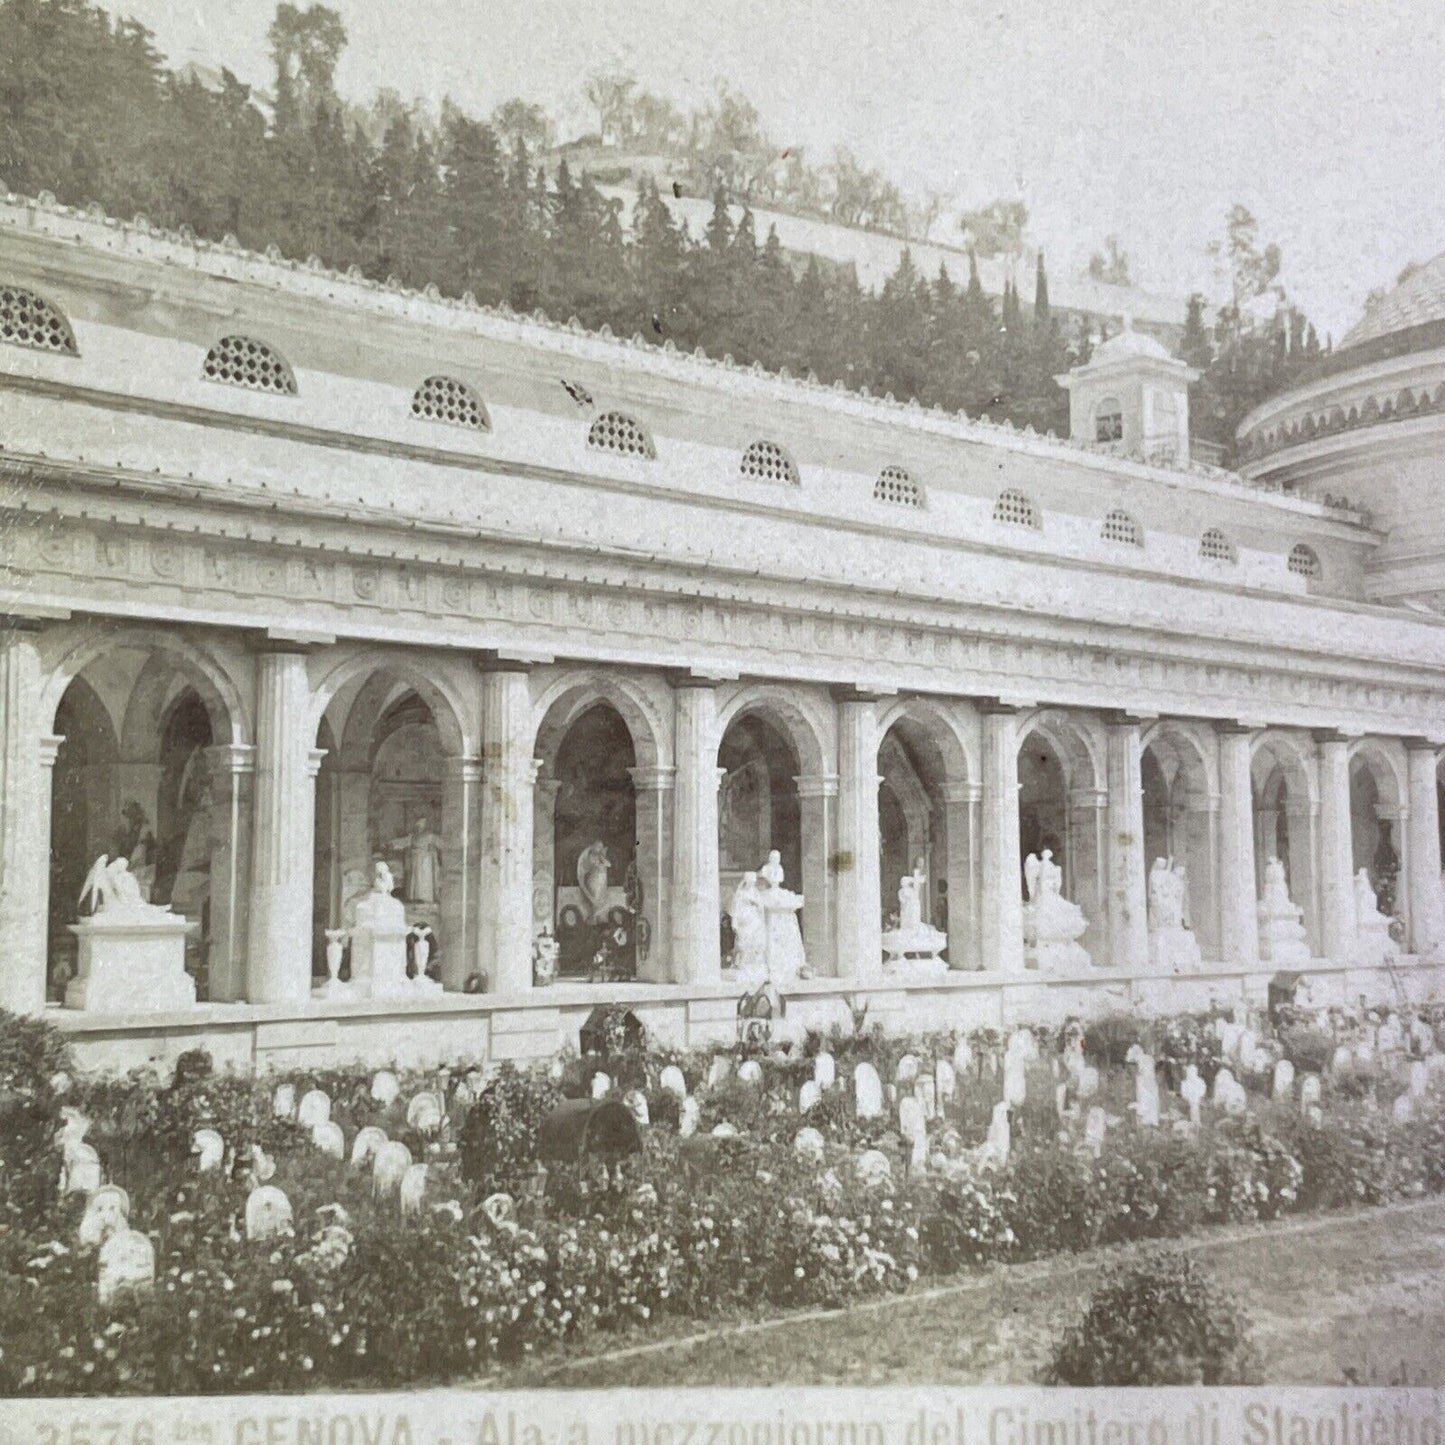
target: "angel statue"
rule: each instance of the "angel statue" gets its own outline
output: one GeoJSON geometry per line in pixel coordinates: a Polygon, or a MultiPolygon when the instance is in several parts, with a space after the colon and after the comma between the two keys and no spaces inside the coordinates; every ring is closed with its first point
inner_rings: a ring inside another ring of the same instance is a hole
{"type": "Polygon", "coordinates": [[[610,857],[607,848],[601,840],[597,840],[582,851],[577,864],[577,883],[588,910],[587,922],[596,922],[605,917],[607,912],[609,881],[610,857]]]}
{"type": "Polygon", "coordinates": [[[170,912],[165,906],[148,904],[142,894],[139,882],[130,870],[128,859],[121,855],[112,860],[103,853],[89,871],[77,905],[83,910],[90,899],[92,914],[114,917],[126,915],[142,916],[170,912]]]}

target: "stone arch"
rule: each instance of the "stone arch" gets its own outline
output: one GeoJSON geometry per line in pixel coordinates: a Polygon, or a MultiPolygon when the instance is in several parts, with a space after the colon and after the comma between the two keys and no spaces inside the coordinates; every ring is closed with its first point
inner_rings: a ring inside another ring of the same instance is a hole
{"type": "MultiPolygon", "coordinates": [[[[124,649],[149,652],[188,674],[210,713],[216,743],[247,744],[253,739],[252,719],[239,681],[210,648],[184,635],[158,628],[121,626],[100,628],[56,629],[56,652],[42,690],[42,717],[52,720],[67,687],[84,669],[105,653],[124,649]]],[[[120,744],[125,747],[127,732],[124,720],[120,730],[120,744]]]]}
{"type": "Polygon", "coordinates": [[[971,741],[950,711],[931,699],[912,697],[894,702],[881,713],[878,722],[880,739],[900,722],[910,723],[925,733],[939,750],[946,778],[951,782],[969,782],[978,777],[978,769],[971,741]]]}
{"type": "Polygon", "coordinates": [[[797,757],[801,775],[816,776],[833,771],[829,765],[830,750],[827,745],[828,730],[809,701],[782,687],[766,685],[742,688],[719,709],[715,745],[720,747],[729,727],[748,716],[758,716],[775,727],[787,738],[797,757]]]}
{"type": "Polygon", "coordinates": [[[1266,865],[1271,857],[1278,857],[1284,865],[1292,901],[1301,908],[1313,951],[1318,955],[1321,949],[1318,850],[1319,784],[1316,764],[1307,738],[1284,730],[1267,730],[1254,740],[1251,751],[1251,770],[1255,831],[1256,892],[1262,891],[1266,865]]]}
{"type": "Polygon", "coordinates": [[[1408,786],[1403,758],[1398,756],[1395,747],[1377,738],[1362,738],[1348,748],[1351,849],[1351,872],[1366,869],[1381,912],[1390,915],[1404,917],[1404,901],[1400,887],[1404,876],[1404,853],[1407,843],[1405,820],[1408,809],[1408,786]]]}
{"type": "Polygon", "coordinates": [[[1180,720],[1166,719],[1152,725],[1142,733],[1140,766],[1146,871],[1158,857],[1183,862],[1186,871],[1185,924],[1194,930],[1205,958],[1219,957],[1216,823],[1218,800],[1217,749],[1208,746],[1195,727],[1180,720]]]}
{"type": "Polygon", "coordinates": [[[662,768],[672,766],[672,743],[654,700],[634,680],[607,672],[590,670],[581,672],[568,671],[549,682],[533,702],[534,734],[533,755],[544,758],[554,754],[563,736],[581,715],[600,702],[610,704],[621,716],[630,734],[638,768],[662,768]]]}
{"type": "Polygon", "coordinates": [[[1030,733],[1037,733],[1046,739],[1055,750],[1065,767],[1067,785],[1071,788],[1100,788],[1104,787],[1105,767],[1100,741],[1080,719],[1061,709],[1049,708],[1036,710],[1021,719],[1018,729],[1020,750],[1030,733]]]}
{"type": "Polygon", "coordinates": [[[416,692],[432,713],[448,756],[468,757],[477,755],[479,742],[470,723],[472,709],[467,707],[448,677],[440,670],[429,671],[408,654],[369,650],[359,652],[336,663],[312,684],[311,730],[313,734],[338,697],[350,685],[362,679],[362,690],[347,710],[346,719],[331,722],[344,752],[346,747],[345,735],[351,724],[351,716],[363,694],[378,675],[386,675],[416,692]]]}

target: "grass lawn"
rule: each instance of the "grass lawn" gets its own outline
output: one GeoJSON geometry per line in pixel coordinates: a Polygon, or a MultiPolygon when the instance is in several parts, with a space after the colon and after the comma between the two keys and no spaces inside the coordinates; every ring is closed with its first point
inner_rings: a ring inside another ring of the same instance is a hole
{"type": "MultiPolygon", "coordinates": [[[[932,1291],[827,1315],[814,1314],[652,1340],[587,1357],[552,1356],[488,1382],[517,1386],[575,1387],[805,1384],[1032,1384],[1056,1334],[1078,1312],[1102,1261],[1131,1251],[1104,1252],[997,1269],[932,1291]]],[[[1222,1283],[1244,1303],[1270,1384],[1345,1385],[1350,1374],[1361,1384],[1445,1384],[1445,1199],[1253,1229],[1227,1229],[1191,1242],[1222,1283]]]]}

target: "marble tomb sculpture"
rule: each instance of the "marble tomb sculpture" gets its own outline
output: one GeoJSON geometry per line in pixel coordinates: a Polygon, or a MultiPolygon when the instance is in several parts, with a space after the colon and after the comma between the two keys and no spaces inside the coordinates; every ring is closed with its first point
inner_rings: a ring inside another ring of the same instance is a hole
{"type": "Polygon", "coordinates": [[[78,902],[83,910],[88,900],[93,911],[69,928],[78,940],[78,972],[66,987],[65,1004],[70,1008],[112,1013],[150,1012],[194,1007],[196,1000],[195,982],[185,969],[186,935],[199,927],[168,907],[147,902],[126,858],[101,855],[91,869],[78,902]]]}
{"type": "Polygon", "coordinates": [[[808,973],[797,915],[804,903],[803,896],[785,888],[779,852],[773,849],[761,870],[744,872],[735,889],[728,913],[735,937],[731,968],[745,987],[754,988],[766,982],[783,987],[808,973]]]}
{"type": "Polygon", "coordinates": [[[1088,969],[1092,962],[1089,954],[1077,941],[1088,926],[1088,920],[1076,904],[1062,896],[1062,870],[1053,862],[1052,850],[1045,848],[1041,855],[1030,854],[1023,865],[1029,900],[1024,907],[1025,958],[1027,966],[1048,972],[1064,972],[1088,969]]]}
{"type": "Polygon", "coordinates": [[[1263,895],[1258,905],[1261,961],[1284,967],[1306,968],[1311,960],[1311,952],[1302,920],[1302,911],[1290,898],[1284,867],[1278,858],[1270,857],[1266,864],[1263,895]]]}
{"type": "Polygon", "coordinates": [[[1184,925],[1184,910],[1187,893],[1187,879],[1184,865],[1156,857],[1149,874],[1147,889],[1150,962],[1157,970],[1175,972],[1198,970],[1202,965],[1201,951],[1196,935],[1184,925]]]}
{"type": "Polygon", "coordinates": [[[1379,966],[1392,963],[1399,957],[1399,947],[1389,932],[1391,920],[1379,911],[1377,895],[1372,885],[1366,868],[1360,867],[1353,881],[1353,902],[1355,921],[1355,937],[1350,961],[1357,966],[1379,966]]]}
{"type": "Polygon", "coordinates": [[[352,929],[352,980],[350,986],[357,996],[376,999],[429,996],[441,993],[443,985],[420,974],[414,978],[407,977],[406,945],[409,928],[402,903],[393,896],[394,882],[389,866],[383,861],[375,865],[370,891],[356,902],[352,929]]]}
{"type": "Polygon", "coordinates": [[[898,894],[899,926],[882,934],[882,944],[886,957],[886,966],[890,972],[915,977],[939,976],[948,973],[948,966],[939,955],[948,943],[947,934],[923,921],[922,913],[926,882],[921,858],[911,874],[901,879],[898,894]]]}

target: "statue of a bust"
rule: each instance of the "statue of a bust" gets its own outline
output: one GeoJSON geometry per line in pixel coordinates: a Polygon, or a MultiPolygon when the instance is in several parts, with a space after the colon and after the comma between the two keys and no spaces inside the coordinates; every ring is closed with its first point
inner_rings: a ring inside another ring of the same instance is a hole
{"type": "Polygon", "coordinates": [[[355,903],[355,927],[362,929],[405,928],[405,911],[402,903],[393,896],[394,878],[386,861],[378,861],[374,868],[371,889],[355,903]]]}

